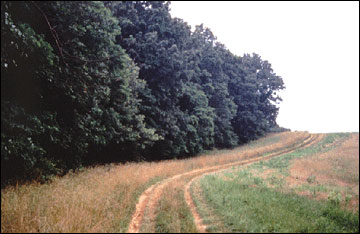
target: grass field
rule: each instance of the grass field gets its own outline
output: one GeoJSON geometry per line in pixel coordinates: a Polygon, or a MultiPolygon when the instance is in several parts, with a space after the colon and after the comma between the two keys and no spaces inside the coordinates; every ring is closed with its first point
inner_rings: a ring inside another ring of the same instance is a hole
{"type": "MultiPolygon", "coordinates": [[[[55,177],[51,183],[41,184],[34,182],[22,185],[7,187],[1,190],[1,232],[126,232],[139,197],[150,185],[169,177],[196,169],[228,163],[263,154],[263,153],[283,148],[302,141],[310,134],[306,132],[286,132],[278,134],[273,134],[244,146],[229,150],[216,150],[196,157],[183,160],[168,160],[160,162],[151,162],[116,164],[87,168],[75,173],[69,173],[63,177],[55,177]]],[[[162,207],[167,207],[164,201],[162,207]]]]}
{"type": "MultiPolygon", "coordinates": [[[[192,233],[197,232],[196,227],[194,224],[191,212],[187,206],[183,196],[184,192],[185,181],[179,181],[174,183],[165,189],[163,198],[159,201],[158,212],[155,223],[156,227],[155,232],[162,233],[175,233],[179,232],[184,233],[192,233]]],[[[144,229],[147,233],[150,230],[144,229]]]]}
{"type": "Polygon", "coordinates": [[[279,157],[245,166],[235,168],[219,173],[205,176],[197,183],[192,186],[194,200],[208,230],[212,232],[359,232],[359,152],[359,134],[327,134],[322,141],[309,147],[295,151],[279,157]]]}
{"type": "MultiPolygon", "coordinates": [[[[272,153],[290,151],[314,136],[306,132],[285,132],[271,135],[232,150],[215,150],[199,156],[182,160],[169,160],[158,162],[148,162],[117,164],[112,164],[83,169],[74,173],[70,173],[63,177],[57,177],[47,184],[41,184],[34,182],[16,186],[10,186],[1,190],[1,232],[127,232],[140,197],[150,186],[162,184],[161,191],[159,186],[156,206],[149,204],[144,212],[144,217],[139,224],[139,230],[143,232],[198,232],[193,216],[184,198],[184,187],[193,178],[210,169],[259,157],[264,157],[272,153]],[[168,180],[181,174],[185,175],[173,180],[168,180]]],[[[317,153],[328,154],[322,158],[331,157],[327,155],[348,139],[353,139],[347,134],[333,134],[323,139],[321,144],[280,156],[278,162],[274,159],[258,163],[245,167],[249,175],[249,183],[258,186],[263,186],[264,192],[267,188],[269,193],[284,194],[277,188],[282,187],[290,190],[283,196],[297,196],[307,201],[309,197],[303,196],[304,191],[311,191],[315,185],[319,188],[316,192],[322,198],[323,187],[332,191],[332,204],[336,204],[340,207],[346,203],[348,209],[358,206],[358,197],[350,191],[358,191],[358,188],[333,190],[333,183],[329,183],[328,188],[323,184],[320,175],[311,174],[305,178],[299,176],[299,170],[307,165],[308,161],[300,161],[317,153]],[[297,180],[313,181],[313,183],[285,186],[285,182],[293,177],[297,180]],[[339,193],[347,192],[338,202],[339,193]]],[[[192,193],[198,208],[202,207],[204,219],[211,223],[217,231],[232,231],[219,217],[218,209],[204,196],[205,184],[194,183],[192,193]]],[[[232,178],[248,178],[239,171],[226,171],[221,177],[214,177],[214,181],[218,180],[233,183],[232,178]]],[[[351,175],[347,173],[348,169],[344,170],[337,168],[336,175],[350,183],[358,182],[358,174],[351,175]]],[[[335,217],[344,217],[347,221],[350,216],[341,216],[344,209],[339,209],[336,214],[330,213],[335,217]]],[[[333,161],[339,168],[349,165],[342,160],[333,161]]],[[[308,202],[317,204],[317,199],[313,199],[308,202]]],[[[354,160],[349,152],[348,160],[354,160]]],[[[356,140],[348,143],[349,148],[356,140]]],[[[353,149],[346,149],[351,153],[353,149]]]]}

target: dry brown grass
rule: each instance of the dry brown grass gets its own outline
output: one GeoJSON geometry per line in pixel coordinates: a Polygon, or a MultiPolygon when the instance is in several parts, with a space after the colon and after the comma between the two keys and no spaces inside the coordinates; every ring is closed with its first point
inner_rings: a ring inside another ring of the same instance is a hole
{"type": "MultiPolygon", "coordinates": [[[[309,183],[308,178],[314,178],[314,185],[321,185],[327,187],[327,192],[318,192],[317,199],[326,199],[331,191],[334,190],[340,191],[344,201],[346,194],[352,195],[352,198],[347,208],[354,210],[358,210],[359,200],[359,134],[352,134],[351,137],[344,142],[338,147],[330,151],[324,153],[316,154],[310,157],[302,158],[294,160],[290,170],[290,176],[286,178],[287,183],[290,187],[295,188],[300,187],[309,183]]],[[[301,194],[310,196],[310,193],[305,191],[300,191],[301,194]]]]}
{"type": "Polygon", "coordinates": [[[88,168],[81,173],[71,174],[56,179],[51,183],[42,185],[35,183],[13,187],[8,187],[1,190],[1,232],[125,232],[134,210],[139,195],[150,185],[159,180],[192,170],[228,163],[253,157],[292,146],[311,136],[306,132],[286,133],[274,134],[248,145],[231,150],[224,150],[213,153],[183,160],[170,160],[159,162],[128,163],[121,165],[110,165],[88,168]]]}
{"type": "Polygon", "coordinates": [[[46,185],[40,185],[35,183],[16,187],[10,187],[1,191],[1,228],[2,232],[108,232],[115,231],[114,228],[125,227],[127,222],[130,218],[129,213],[131,212],[136,201],[135,195],[142,192],[142,188],[150,179],[157,176],[150,171],[148,173],[142,173],[146,169],[145,165],[131,163],[133,164],[90,168],[83,172],[75,175],[70,174],[62,178],[58,178],[50,184],[46,185]],[[118,222],[126,222],[122,224],[118,222]]]}

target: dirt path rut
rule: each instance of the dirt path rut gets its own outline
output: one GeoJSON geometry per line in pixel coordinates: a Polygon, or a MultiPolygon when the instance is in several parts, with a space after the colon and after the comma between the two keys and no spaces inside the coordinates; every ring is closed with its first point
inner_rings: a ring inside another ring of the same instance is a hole
{"type": "MultiPolygon", "coordinates": [[[[222,169],[206,173],[203,174],[195,177],[190,180],[185,187],[185,191],[184,193],[185,199],[193,215],[195,224],[199,233],[204,233],[208,232],[206,230],[207,226],[203,223],[203,221],[198,213],[190,192],[190,188],[192,184],[196,181],[200,179],[204,176],[211,174],[218,173],[224,170],[226,170],[229,168],[224,168],[226,169],[222,169]]],[[[270,155],[259,160],[256,158],[252,160],[247,160],[238,165],[243,165],[252,163],[258,161],[263,160],[267,160],[275,156],[279,156],[285,154],[290,153],[300,148],[303,148],[308,147],[318,142],[323,138],[323,134],[319,134],[315,136],[314,136],[303,144],[297,148],[289,151],[287,151],[280,153],[275,153],[274,155],[270,155]]]]}
{"type": "Polygon", "coordinates": [[[307,147],[317,142],[321,138],[321,134],[312,134],[302,142],[289,148],[281,149],[266,156],[262,156],[240,161],[230,163],[226,164],[197,169],[184,173],[173,176],[157,183],[151,186],[142,193],[136,206],[136,209],[133,215],[127,232],[132,233],[136,233],[140,232],[141,227],[145,212],[146,211],[148,222],[152,224],[153,227],[149,228],[154,230],[155,221],[156,215],[156,208],[161,197],[164,188],[172,182],[186,176],[190,176],[194,177],[185,187],[185,199],[194,217],[196,226],[199,232],[206,232],[206,226],[202,222],[201,218],[196,210],[194,203],[191,197],[189,189],[191,184],[194,180],[202,175],[228,168],[234,166],[243,165],[259,161],[264,160],[287,153],[294,151],[299,148],[307,147]]]}

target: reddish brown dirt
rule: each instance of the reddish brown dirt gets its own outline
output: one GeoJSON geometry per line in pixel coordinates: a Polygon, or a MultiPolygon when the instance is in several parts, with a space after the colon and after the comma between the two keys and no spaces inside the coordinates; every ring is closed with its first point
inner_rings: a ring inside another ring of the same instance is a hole
{"type": "MultiPolygon", "coordinates": [[[[164,187],[170,183],[185,176],[193,176],[193,177],[216,171],[234,166],[247,164],[259,161],[264,160],[287,153],[291,152],[299,148],[303,147],[307,147],[312,144],[319,139],[317,135],[312,134],[311,136],[302,143],[287,149],[285,149],[275,152],[264,157],[258,157],[240,161],[226,164],[193,170],[188,172],[176,175],[151,186],[141,195],[138,202],[127,232],[132,233],[139,233],[144,214],[146,209],[148,209],[147,214],[151,217],[146,217],[150,219],[150,221],[154,222],[156,215],[156,208],[162,193],[164,187]]],[[[191,197],[189,193],[188,189],[191,184],[192,183],[188,183],[185,190],[185,195],[187,203],[191,210],[195,219],[195,223],[199,232],[205,232],[206,228],[202,223],[201,219],[197,212],[191,197]]]]}
{"type": "Polygon", "coordinates": [[[200,216],[196,209],[196,207],[193,200],[191,196],[190,190],[190,186],[194,181],[194,180],[198,178],[199,177],[194,177],[185,187],[185,194],[184,194],[186,202],[188,205],[194,218],[194,221],[196,226],[199,233],[206,233],[206,225],[204,225],[200,216]]]}

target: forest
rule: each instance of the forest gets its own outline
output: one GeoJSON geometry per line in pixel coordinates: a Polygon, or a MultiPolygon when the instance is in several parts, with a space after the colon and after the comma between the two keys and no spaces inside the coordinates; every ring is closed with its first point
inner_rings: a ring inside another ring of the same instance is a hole
{"type": "MultiPolygon", "coordinates": [[[[276,120],[279,109],[278,105],[282,100],[278,93],[285,88],[282,78],[273,71],[270,63],[257,54],[233,55],[208,28],[200,24],[193,29],[183,19],[170,17],[171,2],[134,1],[128,2],[98,1],[79,2],[67,1],[1,1],[1,185],[35,179],[43,182],[55,175],[63,175],[69,171],[92,165],[116,162],[139,161],[149,161],[190,157],[212,149],[232,148],[256,139],[270,132],[286,130],[277,125],[276,120]]],[[[233,30],[241,30],[241,24],[233,24],[233,30]]]]}

